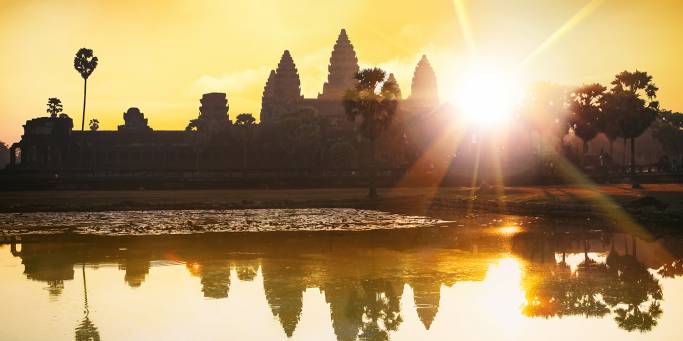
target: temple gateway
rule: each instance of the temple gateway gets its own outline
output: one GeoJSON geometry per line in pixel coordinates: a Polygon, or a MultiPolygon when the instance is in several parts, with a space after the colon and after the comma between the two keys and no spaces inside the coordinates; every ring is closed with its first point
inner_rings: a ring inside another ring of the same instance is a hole
{"type": "MultiPolygon", "coordinates": [[[[132,107],[123,112],[123,124],[113,131],[73,131],[73,120],[67,115],[35,118],[26,122],[21,141],[12,145],[7,173],[20,178],[66,179],[163,178],[181,180],[200,177],[216,179],[309,177],[311,173],[358,176],[367,160],[365,142],[356,135],[354,123],[347,119],[342,103],[344,93],[356,84],[354,76],[359,70],[357,55],[346,31],[342,29],[335,43],[330,57],[327,80],[316,98],[304,98],[301,92],[301,83],[295,61],[289,51],[284,51],[275,69],[271,71],[263,90],[260,124],[244,124],[230,119],[228,97],[225,93],[206,93],[200,99],[198,117],[190,121],[185,130],[159,131],[151,128],[141,108],[132,107]]],[[[419,151],[406,128],[415,117],[433,114],[440,107],[435,73],[424,55],[417,65],[413,76],[410,97],[401,101],[400,110],[390,130],[382,137],[378,147],[379,167],[387,172],[399,172],[414,160],[419,151]]]]}

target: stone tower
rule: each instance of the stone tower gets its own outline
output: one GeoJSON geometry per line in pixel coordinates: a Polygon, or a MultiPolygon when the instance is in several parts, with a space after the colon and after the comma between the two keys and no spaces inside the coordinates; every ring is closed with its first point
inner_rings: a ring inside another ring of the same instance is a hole
{"type": "Polygon", "coordinates": [[[301,94],[301,86],[297,68],[288,50],[285,50],[281,58],[275,73],[273,88],[274,96],[279,103],[286,104],[290,104],[300,102],[303,98],[301,94]]]}
{"type": "Polygon", "coordinates": [[[398,99],[402,99],[402,94],[399,86],[397,82],[393,73],[390,73],[388,77],[386,82],[392,82],[395,84],[398,91],[398,99]]]}
{"type": "Polygon", "coordinates": [[[411,86],[411,93],[408,99],[413,106],[420,108],[434,107],[439,104],[439,100],[437,90],[437,83],[435,74],[426,56],[424,54],[416,66],[411,86]]]}
{"type": "Polygon", "coordinates": [[[322,93],[317,98],[326,99],[337,100],[341,99],[347,90],[354,87],[356,83],[355,76],[359,69],[357,56],[351,43],[348,37],[345,29],[342,29],[334,46],[330,59],[330,63],[328,67],[328,81],[324,84],[322,93]]]}
{"type": "Polygon", "coordinates": [[[274,87],[275,79],[276,75],[275,70],[271,70],[267,81],[264,87],[262,98],[262,104],[260,118],[260,122],[270,122],[272,119],[272,103],[274,99],[274,87]]]}
{"type": "Polygon", "coordinates": [[[265,87],[262,102],[261,121],[265,123],[272,122],[277,116],[294,109],[304,100],[301,94],[300,80],[296,66],[289,51],[285,50],[273,75],[272,71],[265,87]]]}

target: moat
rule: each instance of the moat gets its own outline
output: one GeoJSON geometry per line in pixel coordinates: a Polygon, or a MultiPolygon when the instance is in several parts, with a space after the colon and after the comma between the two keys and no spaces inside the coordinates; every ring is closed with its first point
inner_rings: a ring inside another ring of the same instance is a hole
{"type": "Polygon", "coordinates": [[[617,339],[683,339],[683,239],[679,237],[652,237],[584,227],[527,228],[525,216],[463,221],[348,209],[307,209],[297,210],[209,211],[151,211],[144,220],[132,212],[124,214],[131,221],[122,221],[117,212],[81,213],[32,213],[0,217],[8,241],[8,220],[21,224],[13,232],[23,236],[0,246],[1,301],[6,310],[0,339],[107,340],[191,339],[340,340],[437,340],[446,339],[491,340],[520,339],[536,340],[617,339]],[[275,218],[257,223],[261,213],[275,218]],[[151,229],[152,233],[135,233],[142,229],[151,229]]]}

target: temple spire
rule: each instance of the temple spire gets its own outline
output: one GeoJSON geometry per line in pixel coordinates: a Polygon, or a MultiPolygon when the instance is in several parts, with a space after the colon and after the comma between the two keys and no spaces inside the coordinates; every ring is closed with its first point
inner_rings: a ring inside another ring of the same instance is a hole
{"type": "Polygon", "coordinates": [[[358,60],[352,44],[349,39],[346,30],[342,29],[333,48],[330,59],[330,63],[328,67],[328,79],[323,88],[323,92],[318,97],[322,99],[341,99],[347,90],[355,86],[355,74],[359,71],[358,60]]]}
{"type": "Polygon", "coordinates": [[[439,100],[437,90],[437,83],[435,74],[426,56],[424,54],[416,66],[411,86],[411,93],[409,99],[415,105],[419,107],[433,107],[439,105],[439,100]]]}
{"type": "Polygon", "coordinates": [[[267,81],[264,87],[262,98],[262,104],[260,116],[260,121],[268,123],[271,119],[270,115],[272,112],[271,103],[274,97],[274,87],[275,79],[276,75],[275,70],[271,70],[267,81]]]}
{"type": "Polygon", "coordinates": [[[296,66],[289,51],[285,50],[279,62],[275,73],[274,86],[274,95],[278,101],[282,101],[285,103],[291,103],[302,99],[300,83],[300,80],[296,66]]]}
{"type": "Polygon", "coordinates": [[[402,99],[402,94],[399,86],[397,82],[393,73],[390,73],[388,77],[386,82],[391,82],[395,84],[398,91],[397,95],[398,99],[402,99]]]}
{"type": "Polygon", "coordinates": [[[269,123],[277,118],[275,117],[291,110],[301,103],[303,99],[300,80],[296,66],[289,51],[285,50],[279,62],[276,70],[271,72],[265,86],[262,99],[261,118],[261,123],[269,123]]]}

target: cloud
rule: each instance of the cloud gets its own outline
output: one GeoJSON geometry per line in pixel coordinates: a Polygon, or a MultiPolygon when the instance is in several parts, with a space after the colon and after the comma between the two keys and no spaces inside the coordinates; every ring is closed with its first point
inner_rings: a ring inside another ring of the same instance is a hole
{"type": "Polygon", "coordinates": [[[270,72],[270,68],[264,66],[255,68],[247,69],[238,72],[230,73],[219,76],[204,75],[200,77],[193,82],[193,87],[204,92],[234,92],[239,93],[258,85],[263,86],[270,72]]]}

